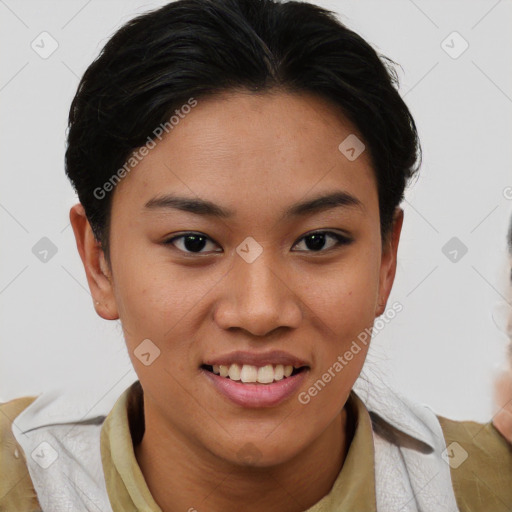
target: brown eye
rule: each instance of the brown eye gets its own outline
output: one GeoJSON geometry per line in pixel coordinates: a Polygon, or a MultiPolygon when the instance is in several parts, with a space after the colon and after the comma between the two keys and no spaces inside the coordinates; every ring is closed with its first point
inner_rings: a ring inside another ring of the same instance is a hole
{"type": "MultiPolygon", "coordinates": [[[[204,248],[208,246],[209,242],[212,245],[216,245],[210,238],[203,234],[190,232],[173,237],[164,242],[165,245],[173,245],[181,251],[186,253],[199,254],[205,252],[212,252],[210,251],[203,251],[204,248]]],[[[213,252],[219,252],[218,250],[213,252]]]]}
{"type": "Polygon", "coordinates": [[[317,232],[309,234],[300,239],[305,241],[306,251],[309,252],[324,252],[326,251],[342,245],[346,245],[351,244],[352,240],[344,236],[334,232],[328,231],[319,231],[317,232]],[[334,242],[328,242],[329,239],[334,240],[334,242]]]}

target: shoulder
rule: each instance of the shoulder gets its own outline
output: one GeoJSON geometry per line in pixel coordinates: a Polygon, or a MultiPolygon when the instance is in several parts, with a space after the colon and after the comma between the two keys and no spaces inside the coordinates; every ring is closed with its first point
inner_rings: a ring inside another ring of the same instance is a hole
{"type": "Polygon", "coordinates": [[[442,428],[446,443],[445,459],[450,466],[450,471],[455,495],[461,512],[486,510],[507,511],[512,503],[512,447],[501,435],[491,423],[482,423],[471,421],[456,421],[437,415],[438,419],[442,428]]]}
{"type": "Polygon", "coordinates": [[[32,396],[23,396],[0,404],[0,510],[15,510],[21,512],[33,512],[41,510],[26,463],[25,454],[13,435],[12,428],[14,419],[38,397],[32,396]]]}
{"type": "MultiPolygon", "coordinates": [[[[487,424],[470,421],[456,421],[437,414],[429,406],[411,401],[386,385],[380,385],[380,378],[359,384],[363,401],[372,416],[372,423],[378,439],[383,437],[387,445],[396,445],[401,453],[397,465],[405,465],[406,476],[418,491],[415,497],[422,505],[421,510],[435,510],[430,500],[441,496],[450,498],[450,504],[444,508],[464,512],[510,512],[512,501],[512,448],[491,423],[487,424]]],[[[386,479],[386,467],[381,472],[386,479]]],[[[378,467],[378,461],[376,456],[376,474],[378,467]]]]}

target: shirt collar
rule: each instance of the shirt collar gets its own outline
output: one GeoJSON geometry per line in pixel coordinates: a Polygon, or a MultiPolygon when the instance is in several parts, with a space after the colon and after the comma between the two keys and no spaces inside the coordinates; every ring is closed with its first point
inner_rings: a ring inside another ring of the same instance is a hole
{"type": "MultiPolygon", "coordinates": [[[[125,510],[134,504],[139,509],[162,512],[151,496],[136,460],[133,449],[133,442],[142,437],[140,418],[144,418],[142,406],[142,390],[138,379],[119,396],[112,393],[99,403],[94,389],[84,387],[71,390],[56,389],[45,392],[16,418],[17,427],[23,432],[46,425],[65,423],[81,423],[105,419],[101,434],[102,457],[109,493],[114,492],[117,503],[126,503],[125,510]]],[[[411,402],[375,376],[370,380],[361,375],[354,385],[348,403],[352,403],[359,419],[358,425],[343,467],[330,493],[307,512],[315,512],[333,510],[323,506],[328,503],[339,505],[340,501],[352,499],[350,488],[357,488],[358,482],[365,482],[361,495],[368,495],[369,489],[374,493],[375,487],[369,485],[368,477],[374,483],[372,429],[393,444],[416,448],[425,453],[431,452],[440,441],[429,426],[426,417],[426,406],[418,405],[411,402]],[[369,473],[365,478],[351,479],[350,474],[358,475],[362,472],[369,473]],[[356,452],[365,455],[354,462],[356,452]],[[363,459],[370,462],[361,465],[363,459]]],[[[374,502],[374,494],[369,501],[374,502]]]]}
{"type": "Polygon", "coordinates": [[[16,427],[22,434],[34,429],[51,425],[74,423],[91,423],[103,421],[112,409],[119,397],[119,389],[115,386],[106,394],[90,383],[68,383],[64,386],[52,387],[37,395],[33,403],[19,414],[16,419],[16,427]],[[101,400],[97,399],[102,396],[101,400]]]}
{"type": "MultiPolygon", "coordinates": [[[[106,484],[114,512],[130,509],[137,509],[155,512],[162,511],[151,495],[134,453],[134,442],[142,438],[144,428],[140,421],[143,416],[143,396],[140,382],[136,381],[121,395],[103,424],[101,435],[101,450],[106,484]]],[[[305,512],[329,512],[337,510],[364,510],[370,512],[376,512],[374,468],[374,454],[371,419],[364,405],[355,392],[351,392],[346,405],[355,424],[355,430],[342,469],[338,475],[329,493],[305,512]]]]}
{"type": "MultiPolygon", "coordinates": [[[[405,434],[426,445],[425,449],[434,450],[436,445],[442,444],[442,440],[428,425],[425,415],[425,410],[428,406],[414,403],[389,386],[374,372],[369,377],[363,371],[353,386],[353,391],[358,395],[370,413],[372,421],[386,431],[401,438],[405,434]]],[[[119,396],[115,387],[98,402],[98,390],[90,385],[76,384],[68,386],[64,389],[60,387],[52,388],[37,396],[36,400],[16,418],[16,426],[22,432],[27,432],[35,428],[53,424],[100,421],[110,413],[119,396]]],[[[136,394],[141,382],[137,380],[125,390],[126,395],[131,397],[132,411],[136,402],[142,395],[136,394]]]]}
{"type": "Polygon", "coordinates": [[[432,409],[426,405],[414,403],[399,392],[391,388],[375,374],[370,378],[362,373],[354,384],[353,390],[357,393],[369,412],[375,429],[379,433],[395,444],[403,446],[410,446],[411,442],[415,443],[420,451],[427,453],[432,453],[443,440],[429,426],[432,409]]]}

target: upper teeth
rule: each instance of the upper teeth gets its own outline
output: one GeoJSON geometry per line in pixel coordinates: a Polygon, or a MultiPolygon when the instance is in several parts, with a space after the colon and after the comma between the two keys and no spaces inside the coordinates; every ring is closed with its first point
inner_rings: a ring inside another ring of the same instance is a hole
{"type": "Polygon", "coordinates": [[[223,377],[228,377],[233,380],[241,381],[245,383],[256,382],[264,384],[281,380],[285,377],[289,377],[293,371],[293,365],[281,365],[283,364],[273,365],[269,364],[259,368],[255,366],[245,364],[241,365],[234,363],[229,366],[225,365],[213,365],[213,372],[223,377]]]}

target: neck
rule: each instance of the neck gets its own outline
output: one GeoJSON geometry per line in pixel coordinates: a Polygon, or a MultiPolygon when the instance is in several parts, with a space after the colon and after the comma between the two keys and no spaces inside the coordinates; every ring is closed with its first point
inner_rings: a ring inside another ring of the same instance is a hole
{"type": "Polygon", "coordinates": [[[152,496],[164,512],[204,510],[216,512],[233,509],[233,503],[243,503],[243,510],[249,512],[300,512],[308,509],[329,493],[343,465],[353,433],[353,428],[345,406],[341,412],[317,439],[291,460],[273,467],[246,467],[220,460],[213,466],[207,460],[204,449],[177,432],[165,428],[165,432],[159,431],[158,422],[152,421],[152,408],[146,403],[144,409],[146,427],[141,443],[135,446],[135,455],[152,496]]]}

